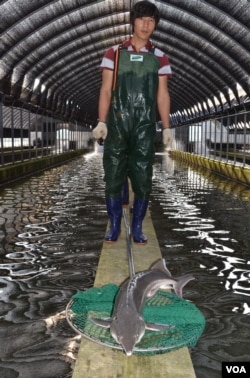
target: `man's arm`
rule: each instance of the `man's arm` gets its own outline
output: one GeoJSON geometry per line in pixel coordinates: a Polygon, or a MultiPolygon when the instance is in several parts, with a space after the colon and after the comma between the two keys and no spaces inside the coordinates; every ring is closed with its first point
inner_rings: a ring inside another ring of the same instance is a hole
{"type": "Polygon", "coordinates": [[[106,118],[109,110],[111,98],[113,79],[113,71],[106,69],[104,69],[102,73],[102,83],[100,91],[99,102],[99,121],[104,122],[106,122],[106,118]]]}
{"type": "Polygon", "coordinates": [[[169,128],[170,126],[169,122],[170,108],[170,97],[169,93],[168,88],[167,76],[159,76],[159,83],[157,96],[157,100],[158,110],[161,118],[163,130],[165,128],[169,128]]]}

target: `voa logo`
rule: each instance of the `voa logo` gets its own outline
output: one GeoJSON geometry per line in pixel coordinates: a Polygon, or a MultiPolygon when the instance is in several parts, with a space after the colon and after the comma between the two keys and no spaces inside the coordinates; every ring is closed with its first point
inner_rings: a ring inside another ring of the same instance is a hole
{"type": "Polygon", "coordinates": [[[234,362],[236,363],[228,362],[222,362],[222,378],[237,377],[250,377],[250,361],[248,362],[234,362]]]}
{"type": "Polygon", "coordinates": [[[232,373],[237,374],[242,374],[240,373],[247,374],[247,372],[244,366],[227,366],[226,364],[226,370],[228,374],[232,373]]]}

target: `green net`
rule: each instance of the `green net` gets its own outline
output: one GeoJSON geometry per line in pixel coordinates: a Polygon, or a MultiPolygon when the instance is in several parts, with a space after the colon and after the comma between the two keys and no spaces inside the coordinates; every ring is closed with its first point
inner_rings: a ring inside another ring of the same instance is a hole
{"type": "MultiPolygon", "coordinates": [[[[151,298],[147,299],[143,308],[143,315],[145,322],[174,325],[173,328],[161,331],[146,331],[142,339],[135,347],[134,354],[153,354],[162,353],[182,347],[186,346],[191,348],[195,346],[205,327],[205,318],[194,304],[172,293],[164,291],[159,291],[151,298]]],[[[72,297],[66,311],[67,319],[72,327],[83,336],[97,343],[118,349],[122,349],[121,345],[117,344],[110,334],[109,329],[101,327],[93,323],[90,319],[91,317],[100,318],[109,318],[112,314],[115,298],[119,290],[118,286],[113,284],[109,284],[99,288],[93,288],[83,292],[79,292],[72,297]]]]}

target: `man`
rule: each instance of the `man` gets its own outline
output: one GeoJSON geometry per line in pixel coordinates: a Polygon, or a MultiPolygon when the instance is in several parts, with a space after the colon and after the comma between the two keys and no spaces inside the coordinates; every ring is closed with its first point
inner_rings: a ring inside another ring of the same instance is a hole
{"type": "Polygon", "coordinates": [[[96,139],[102,138],[105,140],[103,161],[106,186],[105,190],[107,210],[110,221],[110,229],[105,236],[105,241],[109,243],[116,242],[119,235],[122,215],[122,201],[121,196],[123,183],[127,175],[130,179],[134,196],[132,226],[132,234],[134,242],[142,245],[147,243],[147,239],[142,230],[142,222],[146,213],[152,185],[152,169],[154,158],[154,147],[153,143],[156,130],[156,109],[157,105],[163,127],[163,144],[170,144],[172,140],[169,125],[170,99],[166,80],[171,76],[171,70],[168,58],[163,52],[153,46],[149,39],[159,21],[159,12],[156,6],[148,1],[140,1],[134,5],[130,14],[130,18],[134,34],[120,46],[114,46],[107,50],[101,63],[102,75],[102,83],[99,100],[99,123],[92,133],[96,139]]]}

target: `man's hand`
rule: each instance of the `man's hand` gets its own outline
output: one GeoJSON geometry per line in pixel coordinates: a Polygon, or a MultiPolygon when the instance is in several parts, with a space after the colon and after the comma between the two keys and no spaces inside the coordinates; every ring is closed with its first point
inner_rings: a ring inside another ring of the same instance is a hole
{"type": "Polygon", "coordinates": [[[166,147],[170,148],[171,147],[173,142],[173,138],[171,132],[172,131],[168,128],[164,128],[166,129],[163,129],[163,143],[166,147]]]}
{"type": "Polygon", "coordinates": [[[102,122],[99,122],[95,128],[93,130],[93,136],[96,140],[101,139],[105,140],[107,136],[107,132],[108,134],[106,123],[102,122]]]}

